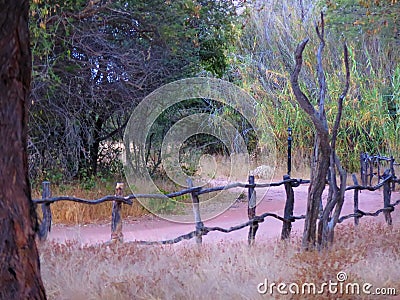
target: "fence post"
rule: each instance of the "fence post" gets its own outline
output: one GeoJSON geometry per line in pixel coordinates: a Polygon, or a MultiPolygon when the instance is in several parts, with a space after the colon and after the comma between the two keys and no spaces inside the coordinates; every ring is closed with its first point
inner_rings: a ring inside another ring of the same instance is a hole
{"type": "MultiPolygon", "coordinates": [[[[254,186],[250,186],[249,185],[248,192],[248,216],[249,220],[251,220],[255,218],[256,214],[256,192],[254,186]]],[[[248,244],[250,245],[254,244],[255,238],[256,233],[259,226],[258,224],[259,223],[254,221],[252,225],[250,225],[248,236],[248,244]]],[[[249,183],[250,185],[254,185],[255,183],[254,176],[250,174],[249,179],[249,183]]]]}
{"type": "MultiPolygon", "coordinates": [[[[41,206],[42,211],[43,215],[43,218],[39,228],[39,239],[42,241],[46,240],[48,234],[51,230],[52,215],[50,205],[50,203],[43,203],[41,206]]],[[[42,199],[49,198],[51,197],[51,192],[50,183],[49,181],[46,181],[42,182],[42,199]]]]}
{"type": "Polygon", "coordinates": [[[368,186],[368,182],[369,172],[368,154],[366,153],[361,153],[360,155],[361,173],[361,181],[363,186],[368,186]]]}
{"type": "MultiPolygon", "coordinates": [[[[391,202],[391,181],[388,181],[384,183],[383,190],[384,204],[384,208],[389,210],[385,210],[384,213],[386,223],[390,226],[392,225],[392,221],[391,212],[393,209],[390,202],[391,202]],[[391,207],[391,211],[390,209],[391,207]]],[[[384,179],[388,178],[385,175],[384,179]]],[[[390,175],[389,175],[387,176],[392,176],[390,175]]]]}
{"type": "Polygon", "coordinates": [[[292,139],[293,141],[292,134],[292,129],[290,126],[288,129],[288,141],[287,158],[287,175],[290,176],[292,165],[292,139]]]}
{"type": "MultiPolygon", "coordinates": [[[[359,190],[360,189],[356,188],[354,190],[354,214],[358,213],[359,207],[359,190]]],[[[352,177],[354,185],[359,186],[357,178],[355,174],[352,174],[352,177]]],[[[354,219],[354,223],[356,226],[359,225],[359,219],[361,218],[356,216],[354,219]]]]}
{"type": "Polygon", "coordinates": [[[360,153],[360,170],[361,184],[364,186],[368,185],[366,183],[366,171],[364,159],[364,153],[360,153]]]}
{"type": "Polygon", "coordinates": [[[381,161],[378,157],[377,159],[377,173],[378,183],[381,179],[380,169],[381,165],[381,161]]]}
{"type": "MultiPolygon", "coordinates": [[[[192,192],[191,195],[195,223],[196,235],[196,244],[201,245],[202,243],[202,230],[204,226],[203,222],[201,220],[200,212],[199,199],[198,195],[194,192],[192,192]]],[[[187,178],[188,189],[193,187],[193,182],[191,178],[187,178]]]]}
{"type": "MultiPolygon", "coordinates": [[[[292,222],[287,220],[291,217],[293,216],[294,204],[294,194],[293,187],[291,183],[292,182],[287,182],[283,185],[285,186],[286,196],[286,202],[284,212],[284,219],[286,220],[283,224],[281,235],[281,240],[287,239],[290,237],[292,226],[292,222]]],[[[288,175],[284,175],[282,180],[290,180],[290,176],[288,175]]]]}
{"type": "MultiPolygon", "coordinates": [[[[122,224],[121,213],[122,202],[118,201],[113,201],[112,213],[111,234],[111,241],[114,242],[123,242],[122,224]]],[[[124,183],[117,183],[116,185],[115,192],[115,196],[123,196],[124,183]]]]}
{"type": "MultiPolygon", "coordinates": [[[[393,179],[394,177],[395,179],[395,171],[394,166],[395,160],[392,155],[390,158],[390,171],[393,179]]],[[[395,187],[396,183],[395,181],[392,181],[392,191],[395,191],[395,187]]]]}
{"type": "Polygon", "coordinates": [[[369,175],[370,179],[369,177],[369,185],[372,186],[372,182],[374,174],[374,164],[373,160],[368,158],[369,170],[370,168],[369,173],[370,171],[369,175]]]}

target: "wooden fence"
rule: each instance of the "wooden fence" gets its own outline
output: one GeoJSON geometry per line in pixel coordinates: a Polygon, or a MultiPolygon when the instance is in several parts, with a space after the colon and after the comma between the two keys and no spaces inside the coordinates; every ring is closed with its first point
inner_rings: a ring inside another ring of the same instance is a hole
{"type": "MultiPolygon", "coordinates": [[[[360,173],[362,185],[366,186],[368,185],[372,185],[373,178],[377,178],[378,181],[382,179],[386,176],[385,172],[389,172],[395,177],[395,166],[399,166],[400,164],[396,163],[393,157],[394,156],[388,157],[376,155],[370,155],[367,153],[360,153],[360,173]],[[384,169],[385,173],[381,170],[384,169]]],[[[392,190],[394,190],[396,181],[392,181],[392,190]]]]}
{"type": "MultiPolygon", "coordinates": [[[[282,181],[270,183],[255,183],[254,176],[249,176],[248,183],[231,183],[227,185],[208,188],[193,186],[191,179],[186,180],[189,188],[168,194],[134,194],[123,196],[124,183],[117,183],[115,193],[95,200],[90,200],[67,196],[51,197],[50,182],[43,182],[42,199],[34,199],[33,202],[42,206],[43,217],[38,235],[41,240],[45,240],[51,229],[51,222],[52,218],[50,205],[55,202],[62,201],[71,201],[93,205],[113,200],[111,230],[111,241],[122,242],[123,238],[121,213],[122,203],[132,205],[134,199],[145,198],[154,198],[158,199],[173,198],[187,194],[191,195],[196,230],[169,240],[157,241],[134,241],[140,244],[171,244],[190,239],[195,238],[197,244],[201,244],[203,236],[213,231],[229,233],[249,226],[248,243],[253,245],[258,228],[258,224],[263,222],[268,216],[282,221],[281,239],[286,239],[290,237],[293,221],[305,219],[305,215],[293,216],[295,196],[294,198],[294,188],[310,182],[309,180],[295,179],[286,174],[282,181]],[[210,227],[205,226],[201,219],[199,196],[203,194],[230,189],[238,187],[246,188],[248,192],[248,221],[242,224],[228,228],[210,227]],[[267,212],[260,215],[256,214],[256,188],[276,187],[281,185],[285,186],[286,200],[283,216],[267,212]]],[[[400,199],[393,203],[391,201],[391,196],[396,183],[400,184],[400,180],[395,175],[394,165],[397,165],[392,157],[371,156],[364,154],[360,155],[361,168],[361,175],[362,185],[358,184],[357,177],[353,174],[354,185],[346,187],[346,192],[353,191],[354,195],[354,208],[353,213],[339,217],[339,223],[354,217],[355,226],[359,224],[359,220],[365,216],[377,216],[383,212],[387,224],[392,225],[391,213],[400,203],[400,199]],[[383,188],[383,208],[373,212],[364,212],[359,209],[359,194],[361,190],[373,191],[383,188]],[[381,175],[382,162],[389,163],[389,167],[381,175]],[[374,175],[379,179],[376,185],[371,185],[374,175]],[[365,184],[368,178],[370,184],[365,184]]]]}

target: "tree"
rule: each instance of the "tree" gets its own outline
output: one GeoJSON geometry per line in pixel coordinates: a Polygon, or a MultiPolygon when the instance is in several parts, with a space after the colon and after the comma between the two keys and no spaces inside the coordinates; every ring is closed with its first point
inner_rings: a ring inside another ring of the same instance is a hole
{"type": "MultiPolygon", "coordinates": [[[[311,101],[317,98],[319,91],[315,58],[319,42],[315,35],[314,23],[321,10],[320,4],[325,5],[326,1],[304,0],[289,0],[285,1],[273,0],[256,1],[263,4],[248,10],[249,17],[238,41],[237,50],[233,53],[230,67],[233,75],[231,80],[248,90],[265,109],[263,118],[267,118],[272,126],[275,135],[280,141],[277,145],[279,160],[283,161],[285,152],[286,128],[290,126],[297,137],[292,157],[299,157],[299,161],[309,161],[314,139],[311,120],[296,101],[290,87],[290,75],[294,68],[293,54],[299,41],[303,40],[306,36],[311,37],[304,52],[300,85],[311,101]]],[[[341,157],[343,166],[350,172],[359,170],[359,156],[360,152],[377,153],[388,156],[394,155],[399,147],[400,136],[399,115],[399,100],[400,60],[394,38],[390,40],[383,37],[383,32],[371,36],[364,30],[352,30],[360,27],[351,25],[347,28],[344,24],[335,22],[335,18],[353,17],[350,6],[347,14],[342,14],[340,3],[345,2],[338,0],[330,3],[338,3],[337,10],[325,9],[326,44],[324,50],[324,69],[329,79],[330,94],[327,98],[326,107],[328,122],[333,125],[337,103],[329,99],[337,99],[342,89],[343,70],[341,70],[343,51],[337,42],[345,36],[351,64],[351,82],[343,112],[347,116],[341,121],[336,146],[337,154],[341,157]]],[[[395,5],[399,5],[400,1],[395,1],[390,11],[397,12],[395,5]]]]}
{"type": "Polygon", "coordinates": [[[222,74],[226,67],[225,57],[228,41],[233,38],[232,22],[236,16],[233,1],[214,2],[209,0],[195,1],[166,1],[162,0],[140,1],[136,0],[122,1],[44,1],[38,0],[31,4],[31,29],[35,37],[33,42],[34,56],[34,76],[32,92],[33,107],[31,112],[30,151],[34,168],[39,173],[47,169],[61,170],[67,179],[85,174],[96,175],[99,161],[110,161],[109,157],[103,159],[102,155],[109,142],[122,139],[122,132],[133,109],[145,96],[163,84],[199,73],[203,69],[214,74],[222,74]]]}
{"type": "Polygon", "coordinates": [[[326,247],[329,243],[333,241],[334,230],[340,215],[344,200],[344,194],[346,186],[346,172],[342,167],[339,159],[336,153],[336,141],[342,115],[343,106],[343,102],[349,88],[350,76],[347,45],[344,43],[344,60],[346,79],[345,87],[338,99],[338,109],[334,124],[331,133],[329,131],[328,122],[326,117],[325,104],[327,93],[327,86],[322,61],[323,52],[325,45],[325,26],[322,12],[320,26],[316,26],[316,30],[320,43],[317,54],[317,71],[319,87],[318,111],[314,106],[307,96],[301,91],[298,79],[302,67],[303,57],[303,52],[308,42],[308,38],[304,39],[297,47],[295,53],[296,66],[291,76],[291,81],[292,89],[298,103],[311,119],[315,129],[316,134],[311,166],[311,181],[308,192],[307,205],[307,211],[304,229],[302,247],[307,250],[314,248],[317,241],[319,247],[326,247]],[[327,178],[329,182],[329,192],[326,206],[322,210],[322,194],[324,190],[327,178]],[[338,187],[336,176],[339,171],[340,179],[340,183],[338,187]],[[321,212],[320,220],[318,226],[318,240],[317,237],[317,221],[321,212]]]}
{"type": "Polygon", "coordinates": [[[0,299],[46,299],[45,292],[41,279],[38,253],[35,242],[35,232],[37,228],[37,223],[35,211],[31,198],[28,173],[26,140],[27,136],[27,117],[31,76],[31,57],[29,41],[28,20],[29,1],[23,0],[1,1],[0,6],[0,22],[2,26],[0,32],[0,138],[0,196],[0,258],[1,262],[0,271],[0,299]]]}

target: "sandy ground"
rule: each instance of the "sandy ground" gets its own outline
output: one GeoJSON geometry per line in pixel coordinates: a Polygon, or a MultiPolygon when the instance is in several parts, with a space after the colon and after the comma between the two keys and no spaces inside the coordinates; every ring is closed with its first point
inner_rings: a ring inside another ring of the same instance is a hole
{"type": "MultiPolygon", "coordinates": [[[[154,216],[147,216],[143,218],[123,220],[123,227],[124,241],[133,241],[138,240],[155,241],[174,238],[194,230],[194,224],[183,224],[164,220],[154,216]]],[[[47,239],[62,242],[69,240],[76,240],[84,244],[94,244],[108,241],[110,239],[111,225],[110,223],[98,225],[69,226],[54,224],[47,239]]],[[[280,186],[261,191],[257,189],[257,195],[263,195],[259,201],[256,212],[259,215],[266,212],[275,213],[282,217],[286,198],[284,187],[280,186]]],[[[228,228],[248,221],[247,210],[247,202],[236,202],[225,212],[214,218],[204,222],[205,226],[216,226],[228,228]]],[[[383,200],[382,191],[362,191],[359,197],[359,209],[368,212],[374,212],[383,207],[383,200]]],[[[259,224],[259,228],[255,240],[279,238],[283,222],[267,216],[264,222],[259,224]]],[[[203,238],[203,243],[233,240],[247,242],[248,227],[228,234],[217,232],[211,232],[203,238]]],[[[295,188],[295,204],[294,215],[305,215],[308,184],[295,188]]],[[[353,192],[346,192],[346,197],[342,215],[353,212],[353,192]]],[[[304,219],[293,223],[292,233],[301,234],[304,224],[304,219]]],[[[378,217],[363,217],[359,222],[384,222],[384,217],[381,213],[378,217]]],[[[392,213],[393,223],[399,225],[400,221],[400,206],[392,213]]],[[[395,191],[392,195],[392,203],[400,199],[400,193],[395,191]]],[[[353,219],[348,219],[343,224],[353,223],[353,219]]],[[[183,243],[195,243],[194,239],[183,243]]]]}

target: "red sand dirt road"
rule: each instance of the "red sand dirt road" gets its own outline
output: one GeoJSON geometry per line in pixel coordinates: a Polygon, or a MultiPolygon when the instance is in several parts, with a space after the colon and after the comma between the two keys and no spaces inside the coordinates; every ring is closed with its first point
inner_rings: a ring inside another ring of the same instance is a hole
{"type": "MultiPolygon", "coordinates": [[[[185,224],[172,222],[153,216],[149,216],[131,220],[123,220],[123,227],[124,241],[133,241],[137,240],[156,241],[171,239],[190,232],[194,230],[194,224],[185,224]]],[[[111,227],[109,223],[98,225],[99,224],[76,226],[54,225],[48,237],[49,240],[63,243],[67,240],[76,240],[83,244],[94,244],[110,241],[111,227]]],[[[227,228],[244,223],[248,220],[246,202],[240,202],[232,205],[227,211],[216,217],[204,222],[205,226],[216,226],[227,228]]],[[[283,186],[268,189],[258,204],[256,212],[259,215],[266,212],[275,213],[283,217],[286,193],[283,186]]],[[[383,198],[382,191],[362,191],[359,196],[359,209],[366,212],[374,212],[383,207],[383,198]]],[[[267,217],[264,222],[259,224],[256,240],[279,238],[283,222],[271,217],[267,217]]],[[[228,234],[214,231],[203,237],[203,243],[223,241],[240,241],[247,242],[248,227],[228,234]]],[[[294,215],[305,215],[308,185],[302,185],[294,189],[295,195],[295,202],[294,215]]],[[[353,213],[353,192],[346,192],[345,204],[342,211],[342,215],[353,213]]],[[[292,233],[301,234],[304,224],[304,219],[292,223],[292,233]]],[[[362,217],[359,222],[384,222],[384,217],[381,213],[378,217],[362,217]]],[[[392,214],[393,222],[395,226],[400,224],[400,205],[392,214]]],[[[392,192],[392,203],[400,199],[400,192],[392,192]]],[[[343,224],[354,223],[353,218],[343,221],[343,224]]],[[[195,243],[194,239],[183,243],[195,243]]],[[[326,197],[327,188],[323,196],[326,197]]]]}

